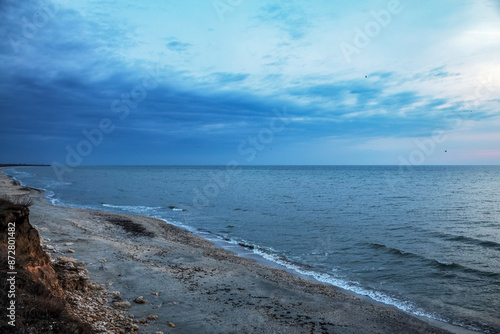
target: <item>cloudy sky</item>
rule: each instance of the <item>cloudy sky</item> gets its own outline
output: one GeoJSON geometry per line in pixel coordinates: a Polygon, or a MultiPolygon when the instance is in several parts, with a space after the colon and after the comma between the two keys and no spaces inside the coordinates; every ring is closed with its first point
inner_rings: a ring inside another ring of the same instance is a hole
{"type": "Polygon", "coordinates": [[[230,161],[245,164],[500,164],[500,2],[491,0],[389,0],[308,0],[222,0],[92,1],[46,0],[30,1],[2,0],[0,4],[0,163],[57,163],[63,166],[106,164],[225,164],[230,161]]]}

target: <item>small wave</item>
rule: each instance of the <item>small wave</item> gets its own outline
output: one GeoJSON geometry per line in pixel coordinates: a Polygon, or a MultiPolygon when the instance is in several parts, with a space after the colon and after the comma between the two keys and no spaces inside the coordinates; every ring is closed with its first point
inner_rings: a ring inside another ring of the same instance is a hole
{"type": "Polygon", "coordinates": [[[238,245],[244,248],[246,248],[250,250],[254,250],[255,249],[255,245],[244,243],[246,242],[238,242],[238,245]]]}
{"type": "Polygon", "coordinates": [[[453,262],[450,262],[446,261],[434,260],[436,261],[438,265],[446,267],[451,267],[456,266],[458,265],[453,262]]]}
{"type": "Polygon", "coordinates": [[[9,176],[14,180],[18,182],[21,186],[30,187],[42,190],[46,192],[52,191],[54,189],[72,185],[72,182],[66,182],[58,181],[43,177],[36,179],[37,182],[31,181],[29,186],[24,180],[26,179],[33,178],[37,175],[22,171],[18,171],[14,169],[7,169],[5,174],[9,176]]]}
{"type": "Polygon", "coordinates": [[[341,288],[352,292],[359,295],[367,296],[374,300],[385,304],[394,306],[409,313],[430,318],[441,321],[445,321],[443,319],[434,314],[427,312],[408,301],[401,300],[378,291],[368,289],[363,287],[357,282],[351,282],[331,274],[318,272],[317,271],[304,269],[302,265],[294,263],[280,256],[273,252],[264,249],[260,247],[255,247],[253,250],[254,253],[261,256],[267,260],[276,263],[300,274],[314,279],[314,280],[341,288]]]}
{"type": "Polygon", "coordinates": [[[491,278],[495,278],[500,277],[500,273],[490,272],[472,268],[456,263],[442,260],[434,259],[430,259],[426,257],[409,252],[394,248],[381,244],[373,243],[369,245],[374,249],[380,249],[390,254],[403,257],[410,257],[427,264],[438,269],[447,271],[451,270],[468,274],[472,274],[478,276],[491,278]]]}
{"type": "Polygon", "coordinates": [[[156,219],[161,220],[168,224],[176,226],[186,230],[194,234],[199,235],[201,234],[198,229],[194,228],[193,227],[182,223],[178,221],[170,220],[167,219],[160,215],[152,215],[151,217],[156,219]]]}
{"type": "Polygon", "coordinates": [[[500,251],[500,243],[494,242],[495,241],[485,240],[479,239],[467,236],[455,235],[443,233],[438,233],[439,237],[448,241],[464,243],[479,246],[485,248],[492,249],[500,251]]]}
{"type": "Polygon", "coordinates": [[[180,208],[173,206],[169,206],[168,209],[169,209],[176,212],[182,212],[187,210],[180,208]]]}
{"type": "Polygon", "coordinates": [[[479,276],[485,278],[493,278],[497,279],[500,278],[500,273],[476,269],[465,266],[455,263],[447,264],[443,264],[443,262],[441,261],[433,260],[435,261],[437,266],[445,269],[449,269],[454,270],[468,274],[479,276]]]}
{"type": "Polygon", "coordinates": [[[382,244],[375,243],[371,243],[370,246],[371,248],[378,249],[382,249],[389,253],[405,257],[414,257],[419,258],[420,256],[413,253],[402,250],[384,245],[382,244]]]}
{"type": "Polygon", "coordinates": [[[103,203],[102,206],[107,208],[118,209],[118,210],[123,211],[129,212],[133,214],[145,215],[150,216],[155,213],[158,209],[162,209],[159,207],[137,206],[118,205],[106,204],[103,203]]]}
{"type": "Polygon", "coordinates": [[[61,206],[62,204],[61,202],[54,192],[50,190],[45,190],[45,198],[53,205],[57,206],[61,206]]]}
{"type": "MultiPolygon", "coordinates": [[[[338,287],[359,295],[367,296],[375,301],[394,306],[404,311],[415,315],[422,316],[441,321],[446,321],[435,314],[433,314],[425,311],[409,301],[405,301],[388,295],[378,291],[363,287],[357,282],[344,279],[335,274],[336,270],[333,270],[329,273],[320,272],[304,264],[292,261],[284,256],[278,254],[278,252],[270,247],[266,248],[244,240],[236,240],[231,238],[218,236],[222,240],[233,245],[237,245],[246,249],[266,260],[286,268],[291,271],[319,282],[338,287]]],[[[377,247],[385,247],[384,245],[374,244],[377,247]]]]}
{"type": "Polygon", "coordinates": [[[9,169],[11,168],[3,170],[5,173],[18,181],[18,177],[21,178],[30,178],[34,177],[34,175],[30,173],[24,171],[20,171],[15,169],[9,169]]]}
{"type": "Polygon", "coordinates": [[[47,180],[44,185],[45,186],[48,188],[56,188],[58,187],[69,186],[73,184],[70,182],[63,182],[52,180],[47,180]]]}

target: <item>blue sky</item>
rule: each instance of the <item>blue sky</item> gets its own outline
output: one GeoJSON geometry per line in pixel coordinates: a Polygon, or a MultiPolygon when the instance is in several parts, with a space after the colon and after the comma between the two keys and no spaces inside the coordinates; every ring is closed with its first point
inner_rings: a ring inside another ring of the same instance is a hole
{"type": "Polygon", "coordinates": [[[58,0],[20,1],[0,1],[0,123],[0,163],[55,163],[70,168],[80,165],[109,164],[226,164],[231,161],[244,164],[500,164],[500,5],[498,1],[423,0],[355,1],[340,0],[280,1],[223,0],[217,1],[80,1],[58,0]]]}

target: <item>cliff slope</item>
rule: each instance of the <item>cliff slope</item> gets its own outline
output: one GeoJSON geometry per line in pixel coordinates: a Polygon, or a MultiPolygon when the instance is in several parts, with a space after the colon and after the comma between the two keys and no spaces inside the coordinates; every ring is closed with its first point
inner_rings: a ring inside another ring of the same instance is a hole
{"type": "Polygon", "coordinates": [[[25,205],[16,204],[0,198],[0,287],[0,308],[8,311],[0,320],[0,333],[91,333],[90,326],[82,322],[72,314],[67,302],[63,285],[68,285],[57,278],[62,274],[55,271],[50,259],[40,245],[40,238],[38,232],[29,222],[29,208],[25,205]]]}

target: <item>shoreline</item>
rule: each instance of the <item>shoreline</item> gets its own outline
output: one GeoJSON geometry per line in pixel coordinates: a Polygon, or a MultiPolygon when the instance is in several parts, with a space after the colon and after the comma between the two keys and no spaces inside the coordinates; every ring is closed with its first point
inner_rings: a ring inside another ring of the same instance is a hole
{"type": "Polygon", "coordinates": [[[34,199],[30,217],[44,239],[49,240],[52,246],[64,253],[63,244],[71,242],[75,257],[86,263],[92,279],[120,289],[123,299],[131,301],[141,295],[150,300],[145,307],[132,303],[131,313],[147,317],[147,313],[158,309],[159,319],[150,323],[145,330],[167,330],[169,321],[177,324],[176,331],[185,333],[224,332],[284,332],[288,333],[321,332],[356,333],[387,333],[406,331],[417,333],[446,333],[445,329],[453,333],[478,333],[436,320],[412,315],[395,308],[331,285],[313,281],[313,277],[301,278],[287,270],[263,265],[256,260],[242,257],[226,249],[218,248],[210,241],[159,219],[102,211],[55,206],[46,201],[43,191],[5,182],[5,178],[13,180],[0,171],[0,194],[28,195],[34,199]],[[203,320],[195,326],[177,319],[184,317],[190,318],[194,314],[203,320]],[[162,286],[167,282],[178,290],[172,291],[162,286]],[[137,280],[149,287],[146,291],[137,280]],[[191,307],[178,307],[187,304],[191,307]]]}

